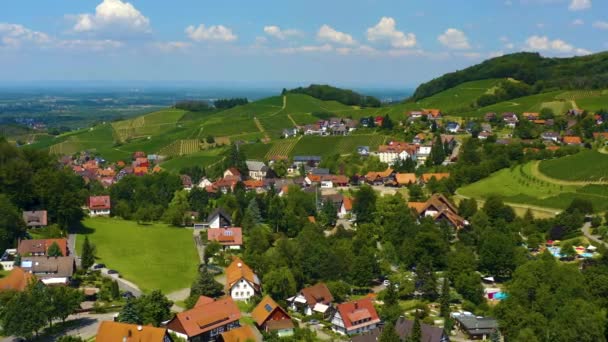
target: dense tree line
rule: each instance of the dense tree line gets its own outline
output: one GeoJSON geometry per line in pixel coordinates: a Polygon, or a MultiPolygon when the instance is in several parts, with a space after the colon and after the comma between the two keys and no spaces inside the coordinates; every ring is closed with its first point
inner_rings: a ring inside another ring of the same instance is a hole
{"type": "Polygon", "coordinates": [[[608,87],[608,53],[601,53],[585,56],[566,58],[546,58],[537,53],[521,52],[494,58],[462,70],[446,74],[421,85],[416,90],[412,99],[417,101],[453,87],[465,82],[494,78],[513,78],[533,87],[533,93],[538,93],[545,90],[557,88],[562,89],[600,89],[608,87]]]}
{"type": "Polygon", "coordinates": [[[203,112],[208,111],[212,109],[208,101],[192,100],[183,100],[185,101],[180,101],[176,103],[174,107],[178,109],[180,109],[192,112],[203,112]]]}
{"type": "Polygon", "coordinates": [[[215,108],[220,109],[227,109],[241,105],[246,105],[244,104],[250,103],[249,102],[247,98],[231,98],[229,99],[219,99],[214,101],[213,103],[215,108]]]}
{"type": "Polygon", "coordinates": [[[483,107],[491,105],[496,103],[513,99],[525,96],[532,94],[533,90],[531,86],[523,82],[515,82],[510,80],[506,80],[499,83],[497,88],[493,94],[485,94],[479,97],[476,102],[477,107],[483,107]]]}
{"type": "Polygon", "coordinates": [[[382,104],[378,99],[372,96],[367,96],[359,94],[351,90],[337,88],[327,85],[321,85],[313,84],[308,87],[300,87],[283,92],[285,93],[304,94],[326,101],[336,101],[346,105],[352,105],[364,107],[378,107],[382,104]]]}

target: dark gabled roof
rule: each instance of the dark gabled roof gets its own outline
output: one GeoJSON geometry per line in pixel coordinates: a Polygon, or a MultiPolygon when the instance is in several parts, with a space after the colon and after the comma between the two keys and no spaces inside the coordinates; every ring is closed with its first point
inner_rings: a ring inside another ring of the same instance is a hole
{"type": "Polygon", "coordinates": [[[216,208],[210,213],[207,219],[208,222],[211,222],[215,216],[219,216],[218,215],[222,217],[228,221],[231,222],[231,216],[226,213],[222,208],[216,208]]]}
{"type": "MultiPolygon", "coordinates": [[[[421,323],[421,342],[449,342],[449,337],[444,333],[443,329],[429,325],[421,323]]],[[[395,330],[401,340],[406,340],[411,334],[413,329],[414,321],[406,319],[402,317],[395,323],[395,330]]],[[[382,328],[380,327],[366,333],[356,336],[351,339],[352,342],[377,342],[382,332],[382,328]]]]}
{"type": "Polygon", "coordinates": [[[321,161],[321,157],[319,156],[294,156],[293,160],[296,161],[300,162],[317,161],[321,161]]]}

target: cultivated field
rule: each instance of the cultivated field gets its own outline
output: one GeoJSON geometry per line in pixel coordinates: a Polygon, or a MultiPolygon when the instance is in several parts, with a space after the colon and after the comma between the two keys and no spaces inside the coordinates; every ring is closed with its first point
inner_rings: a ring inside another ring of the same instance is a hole
{"type": "Polygon", "coordinates": [[[110,268],[117,270],[124,278],[134,283],[144,291],[159,289],[166,294],[179,289],[189,287],[196,276],[199,262],[191,231],[186,229],[169,227],[163,224],[141,225],[131,221],[109,218],[86,218],[83,223],[86,229],[77,236],[77,249],[81,252],[84,235],[88,235],[90,241],[96,246],[98,262],[106,264],[110,268]]]}
{"type": "Polygon", "coordinates": [[[482,200],[491,195],[501,195],[506,202],[524,205],[558,209],[565,209],[575,197],[592,201],[596,210],[601,211],[608,209],[608,186],[598,185],[584,185],[574,184],[570,185],[555,183],[534,176],[534,161],[523,165],[519,165],[513,168],[501,170],[482,180],[458,189],[458,194],[482,200]]]}
{"type": "Polygon", "coordinates": [[[591,150],[586,150],[576,154],[560,158],[550,160],[542,161],[539,166],[540,172],[549,177],[565,181],[584,182],[604,182],[608,185],[608,155],[591,150]]]}
{"type": "Polygon", "coordinates": [[[349,154],[356,153],[356,148],[359,146],[370,146],[371,150],[376,150],[378,146],[384,142],[386,136],[374,134],[359,134],[361,135],[338,136],[328,136],[324,137],[318,136],[305,136],[300,139],[291,151],[290,156],[299,155],[311,155],[328,156],[336,154],[349,154]]]}

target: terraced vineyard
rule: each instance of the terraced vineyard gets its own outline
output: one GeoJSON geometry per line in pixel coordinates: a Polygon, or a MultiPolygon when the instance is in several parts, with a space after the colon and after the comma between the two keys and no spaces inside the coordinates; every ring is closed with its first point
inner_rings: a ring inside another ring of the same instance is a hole
{"type": "Polygon", "coordinates": [[[340,154],[342,155],[356,153],[356,148],[359,146],[370,146],[371,150],[376,150],[378,146],[384,142],[386,136],[373,134],[358,134],[360,135],[338,136],[328,136],[324,137],[318,136],[304,136],[298,141],[296,145],[291,151],[290,156],[297,155],[311,155],[328,156],[336,154],[340,154]]]}
{"type": "Polygon", "coordinates": [[[300,137],[298,138],[282,139],[275,141],[270,149],[264,157],[268,160],[275,156],[290,156],[292,151],[298,142],[302,138],[300,137]]]}

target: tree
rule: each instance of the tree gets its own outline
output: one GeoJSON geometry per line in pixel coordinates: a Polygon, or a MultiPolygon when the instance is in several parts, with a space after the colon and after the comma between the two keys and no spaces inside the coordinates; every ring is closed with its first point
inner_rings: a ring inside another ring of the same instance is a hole
{"type": "Polygon", "coordinates": [[[174,196],[169,205],[169,206],[163,215],[163,220],[167,223],[171,224],[175,226],[182,226],[184,223],[185,213],[190,209],[190,205],[188,199],[188,192],[184,190],[180,190],[175,192],[174,196]]]}
{"type": "Polygon", "coordinates": [[[120,298],[120,292],[118,284],[118,282],[114,280],[115,281],[112,281],[110,290],[112,298],[115,299],[115,300],[120,298]]]}
{"type": "Polygon", "coordinates": [[[568,207],[565,211],[568,213],[573,213],[577,211],[583,214],[592,214],[594,210],[593,208],[593,204],[591,201],[584,199],[578,198],[574,198],[568,207]]]}
{"type": "Polygon", "coordinates": [[[394,126],[394,125],[388,114],[386,114],[383,119],[382,124],[382,128],[388,130],[392,130],[394,126]]]}
{"type": "Polygon", "coordinates": [[[273,298],[277,298],[278,300],[282,300],[291,296],[297,291],[297,285],[294,277],[291,271],[288,267],[282,267],[277,269],[272,270],[263,277],[263,282],[265,291],[273,298]]]}
{"type": "Polygon", "coordinates": [[[479,252],[479,265],[481,270],[491,275],[501,277],[508,278],[515,269],[517,265],[516,262],[516,248],[511,237],[505,233],[497,232],[493,232],[493,234],[488,234],[482,242],[479,252]]]}
{"type": "Polygon", "coordinates": [[[415,183],[413,183],[408,186],[409,192],[409,200],[413,202],[419,202],[424,200],[424,194],[423,190],[421,186],[415,183]]]}
{"type": "Polygon", "coordinates": [[[434,140],[431,148],[431,152],[427,160],[427,165],[431,166],[436,165],[434,166],[440,165],[443,163],[446,157],[444,149],[443,144],[440,137],[438,135],[434,140]]]}
{"type": "Polygon", "coordinates": [[[463,199],[459,204],[459,214],[463,217],[469,219],[476,213],[478,209],[477,202],[475,199],[471,198],[472,199],[463,199]]]}
{"type": "Polygon", "coordinates": [[[95,246],[91,243],[89,241],[88,236],[85,236],[85,238],[82,249],[81,264],[82,268],[86,270],[90,268],[95,262],[95,246]]]}
{"type": "Polygon", "coordinates": [[[4,334],[9,336],[12,335],[26,338],[27,339],[31,338],[33,334],[37,335],[39,330],[43,328],[47,322],[43,298],[39,297],[40,290],[34,287],[42,286],[32,282],[25,291],[14,293],[12,296],[0,311],[0,321],[4,334]]]}
{"type": "Polygon", "coordinates": [[[445,318],[448,317],[449,319],[450,311],[450,293],[449,282],[448,278],[444,276],[442,286],[440,298],[440,315],[445,318]]]}
{"type": "Polygon", "coordinates": [[[454,286],[456,290],[462,295],[464,299],[469,301],[477,305],[481,304],[483,301],[483,287],[481,283],[480,278],[475,272],[471,272],[469,273],[461,273],[456,276],[454,286]]]}
{"type": "Polygon", "coordinates": [[[58,286],[56,287],[50,287],[46,288],[47,294],[52,304],[52,309],[49,318],[52,319],[61,319],[65,324],[65,321],[69,315],[74,313],[79,308],[81,303],[84,299],[82,292],[72,288],[63,286],[58,286]]]}
{"type": "Polygon", "coordinates": [[[210,241],[205,247],[204,256],[204,260],[205,264],[209,264],[209,259],[216,255],[222,249],[222,245],[217,241],[213,240],[215,241],[210,241]]]}
{"type": "Polygon", "coordinates": [[[376,202],[376,194],[374,190],[369,186],[366,185],[361,187],[359,191],[355,193],[354,200],[353,209],[353,213],[356,214],[358,224],[359,223],[365,223],[372,222],[374,218],[374,214],[376,202]]]}
{"type": "Polygon", "coordinates": [[[336,223],[337,219],[337,211],[336,207],[333,202],[329,199],[328,198],[323,204],[321,212],[321,220],[324,226],[331,226],[333,227],[336,223]]]}
{"type": "Polygon", "coordinates": [[[12,247],[17,239],[25,234],[25,225],[22,217],[17,208],[11,202],[5,194],[0,194],[0,250],[12,247]]]}
{"type": "Polygon", "coordinates": [[[160,290],[154,290],[149,294],[145,294],[135,300],[135,306],[138,313],[137,315],[141,320],[142,324],[146,325],[150,324],[157,327],[161,325],[162,322],[171,318],[171,308],[173,303],[164,296],[160,290]]]}
{"type": "Polygon", "coordinates": [[[382,307],[381,314],[382,320],[386,322],[389,326],[395,324],[403,312],[399,304],[398,298],[398,294],[396,290],[395,285],[389,284],[384,292],[383,299],[384,304],[382,307]]]}
{"type": "Polygon", "coordinates": [[[417,263],[415,273],[416,285],[416,290],[422,293],[424,298],[431,300],[435,300],[437,296],[437,282],[435,276],[431,259],[427,256],[425,256],[417,263]]]}
{"type": "Polygon", "coordinates": [[[63,256],[63,255],[57,243],[55,242],[53,242],[49,247],[47,251],[47,256],[52,257],[56,257],[63,256]]]}
{"type": "Polygon", "coordinates": [[[119,314],[116,319],[118,322],[134,324],[142,324],[142,320],[138,312],[136,300],[131,298],[127,300],[127,302],[119,314]]]}
{"type": "Polygon", "coordinates": [[[214,298],[218,297],[223,294],[223,286],[214,279],[212,274],[207,270],[207,267],[202,267],[200,271],[197,280],[192,284],[190,292],[190,296],[187,303],[189,308],[193,307],[196,302],[200,296],[206,296],[214,298]]]}
{"type": "Polygon", "coordinates": [[[395,329],[394,323],[390,322],[387,322],[382,330],[382,332],[378,341],[381,342],[400,342],[400,338],[395,329]]]}
{"type": "Polygon", "coordinates": [[[409,342],[421,342],[422,340],[422,334],[418,311],[415,312],[415,317],[413,325],[412,332],[409,339],[409,342]]]}

